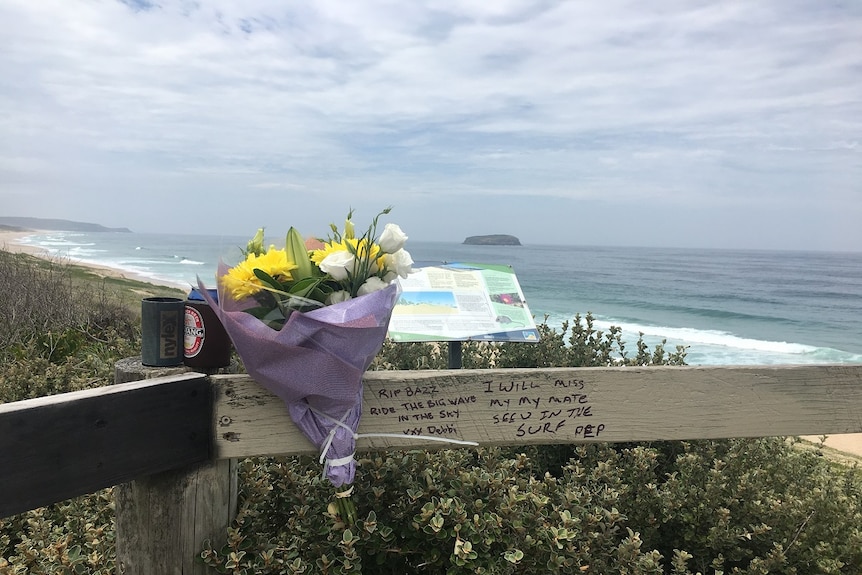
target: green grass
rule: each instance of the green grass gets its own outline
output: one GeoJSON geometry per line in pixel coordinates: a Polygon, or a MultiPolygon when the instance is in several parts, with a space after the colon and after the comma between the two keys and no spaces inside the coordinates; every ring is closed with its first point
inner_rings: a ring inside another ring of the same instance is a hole
{"type": "Polygon", "coordinates": [[[113,383],[113,365],[119,358],[140,355],[140,319],[142,298],[154,296],[186,296],[181,290],[131,279],[104,276],[97,270],[59,260],[52,260],[0,250],[0,350],[0,403],[113,383]]]}
{"type": "Polygon", "coordinates": [[[77,264],[61,259],[48,259],[27,254],[7,252],[0,250],[0,257],[8,262],[10,258],[19,260],[22,264],[31,266],[46,273],[52,273],[61,270],[66,274],[73,284],[80,288],[95,293],[104,292],[110,297],[115,298],[131,311],[140,314],[141,298],[161,296],[185,298],[188,292],[177,288],[152,283],[139,280],[113,276],[92,267],[77,264]]]}

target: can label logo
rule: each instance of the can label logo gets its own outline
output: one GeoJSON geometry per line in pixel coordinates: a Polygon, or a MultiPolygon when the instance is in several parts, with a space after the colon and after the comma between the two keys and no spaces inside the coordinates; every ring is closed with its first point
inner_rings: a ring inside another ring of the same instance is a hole
{"type": "Polygon", "coordinates": [[[178,345],[179,328],[178,323],[179,318],[177,313],[173,311],[161,311],[159,325],[160,335],[159,355],[160,359],[177,358],[179,354],[178,345]]]}
{"type": "Polygon", "coordinates": [[[189,358],[197,356],[203,347],[205,338],[205,328],[202,314],[196,309],[186,306],[185,313],[184,353],[185,357],[189,358]]]}

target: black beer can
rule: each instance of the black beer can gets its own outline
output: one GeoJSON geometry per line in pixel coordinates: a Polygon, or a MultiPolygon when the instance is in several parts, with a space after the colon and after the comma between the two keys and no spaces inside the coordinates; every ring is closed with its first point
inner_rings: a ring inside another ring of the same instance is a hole
{"type": "MultiPolygon", "coordinates": [[[[198,289],[193,288],[190,293],[185,303],[184,338],[184,362],[186,366],[201,368],[221,368],[229,365],[231,356],[231,340],[216,314],[206,302],[198,289]]],[[[218,295],[216,290],[209,290],[209,294],[217,301],[218,295]]]]}

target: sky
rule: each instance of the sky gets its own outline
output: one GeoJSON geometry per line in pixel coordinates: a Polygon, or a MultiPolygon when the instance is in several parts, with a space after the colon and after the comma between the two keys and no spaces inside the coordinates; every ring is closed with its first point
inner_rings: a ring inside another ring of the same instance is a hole
{"type": "Polygon", "coordinates": [[[862,2],[819,0],[700,1],[696,0],[604,0],[600,2],[537,0],[356,0],[0,0],[0,215],[63,218],[146,232],[252,235],[259,226],[278,234],[292,226],[309,235],[323,235],[353,207],[359,229],[387,205],[394,209],[383,221],[398,223],[412,240],[459,242],[471,235],[510,233],[526,244],[598,245],[862,251],[862,2]]]}

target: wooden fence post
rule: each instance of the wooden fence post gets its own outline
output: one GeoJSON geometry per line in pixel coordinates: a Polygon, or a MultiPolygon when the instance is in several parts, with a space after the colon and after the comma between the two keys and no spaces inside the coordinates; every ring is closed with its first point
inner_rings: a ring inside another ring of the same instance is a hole
{"type": "MultiPolygon", "coordinates": [[[[237,500],[237,474],[236,459],[223,459],[206,463],[189,468],[167,471],[117,485],[114,490],[116,508],[117,572],[123,575],[204,575],[210,570],[196,560],[205,540],[212,540],[217,547],[226,541],[226,531],[236,514],[237,500]]],[[[191,370],[185,367],[169,368],[153,368],[143,366],[139,357],[120,360],[115,367],[115,384],[180,374],[191,370]]]]}

